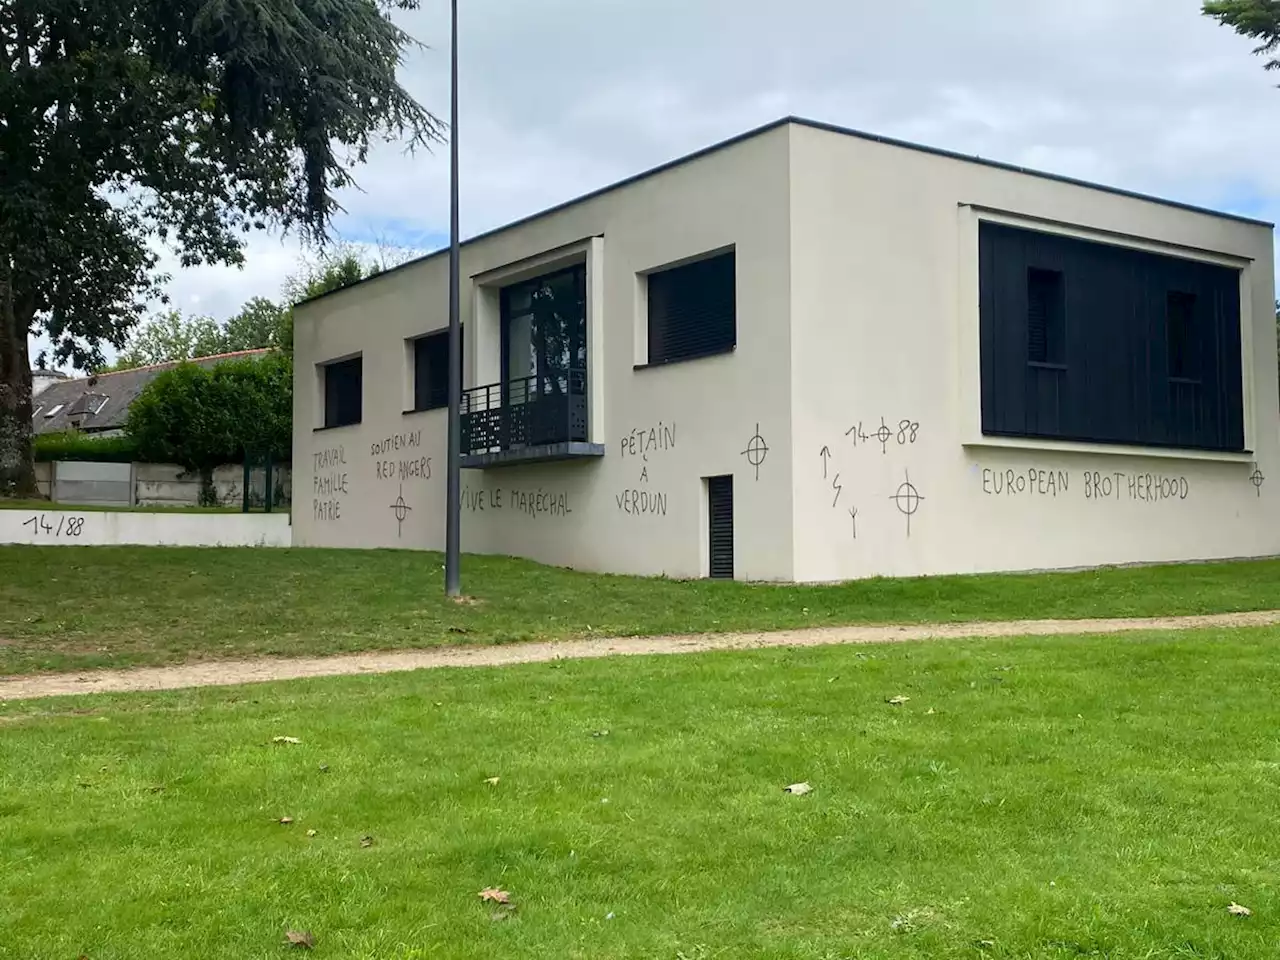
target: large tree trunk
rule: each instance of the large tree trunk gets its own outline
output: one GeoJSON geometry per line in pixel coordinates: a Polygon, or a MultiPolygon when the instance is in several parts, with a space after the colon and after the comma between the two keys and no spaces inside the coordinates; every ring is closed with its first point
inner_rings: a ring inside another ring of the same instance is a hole
{"type": "Polygon", "coordinates": [[[28,340],[34,308],[13,290],[9,258],[0,250],[0,496],[33,496],[37,494],[32,453],[32,380],[29,362],[28,340]]]}

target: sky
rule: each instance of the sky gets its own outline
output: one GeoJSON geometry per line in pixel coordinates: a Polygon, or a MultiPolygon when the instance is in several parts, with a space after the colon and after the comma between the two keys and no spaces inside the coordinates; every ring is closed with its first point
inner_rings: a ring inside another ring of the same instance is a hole
{"type": "MultiPolygon", "coordinates": [[[[546,208],[783,116],[796,115],[1255,217],[1280,221],[1280,74],[1267,73],[1248,40],[1198,13],[1201,0],[966,0],[896,0],[789,0],[460,0],[460,85],[461,219],[464,238],[546,208]]],[[[448,243],[448,147],[410,154],[394,143],[379,146],[356,172],[358,188],[343,192],[334,232],[348,242],[426,252],[448,243]]],[[[264,233],[250,238],[246,266],[181,269],[168,257],[169,295],[181,311],[224,319],[252,296],[275,297],[304,254],[295,239],[264,233]]],[[[407,53],[400,80],[427,110],[448,119],[448,0],[422,0],[421,9],[397,15],[397,21],[426,48],[407,53]]]]}

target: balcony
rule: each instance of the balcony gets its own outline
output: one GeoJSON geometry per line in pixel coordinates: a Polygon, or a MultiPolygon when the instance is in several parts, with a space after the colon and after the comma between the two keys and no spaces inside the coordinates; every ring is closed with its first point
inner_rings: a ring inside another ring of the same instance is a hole
{"type": "Polygon", "coordinates": [[[590,443],[588,439],[587,375],[585,369],[571,369],[469,389],[463,392],[461,411],[461,463],[464,468],[480,468],[604,456],[604,445],[590,443]]]}

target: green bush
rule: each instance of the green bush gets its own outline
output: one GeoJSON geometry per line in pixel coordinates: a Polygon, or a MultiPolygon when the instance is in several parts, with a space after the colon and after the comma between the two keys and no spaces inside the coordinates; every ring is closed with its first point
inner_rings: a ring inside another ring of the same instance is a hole
{"type": "Polygon", "coordinates": [[[38,462],[71,461],[131,462],[138,459],[137,444],[128,436],[99,437],[75,431],[36,435],[33,442],[34,459],[38,462]]]}
{"type": "Polygon", "coordinates": [[[262,358],[223,362],[210,369],[184,363],[157,376],[131,405],[126,431],[141,455],[149,461],[174,463],[205,475],[218,465],[271,456],[278,460],[288,460],[292,448],[292,357],[278,352],[262,358]]]}

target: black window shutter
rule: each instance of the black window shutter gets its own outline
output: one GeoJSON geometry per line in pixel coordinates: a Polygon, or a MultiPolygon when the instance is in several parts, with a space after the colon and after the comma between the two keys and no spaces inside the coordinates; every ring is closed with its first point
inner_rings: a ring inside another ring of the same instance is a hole
{"type": "Polygon", "coordinates": [[[718,476],[707,479],[708,496],[710,577],[716,579],[734,579],[734,541],[733,476],[718,476]]]}
{"type": "Polygon", "coordinates": [[[731,252],[651,274],[648,278],[648,308],[649,364],[658,364],[726,352],[736,347],[736,256],[731,252]]]}

